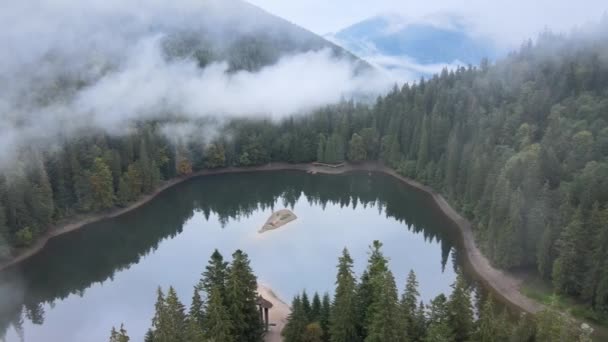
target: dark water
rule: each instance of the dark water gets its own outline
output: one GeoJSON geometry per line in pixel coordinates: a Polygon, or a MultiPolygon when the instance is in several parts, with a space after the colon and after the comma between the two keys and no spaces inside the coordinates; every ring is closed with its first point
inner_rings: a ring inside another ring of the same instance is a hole
{"type": "Polygon", "coordinates": [[[269,286],[286,301],[303,289],[331,292],[334,285],[337,259],[343,247],[348,247],[356,263],[356,271],[360,274],[366,263],[368,247],[374,239],[382,241],[401,291],[409,270],[414,268],[421,286],[420,291],[425,302],[442,292],[449,293],[458,265],[454,254],[457,235],[454,228],[432,203],[429,197],[387,176],[376,174],[358,173],[336,176],[307,174],[300,172],[270,172],[211,176],[193,180],[174,187],[141,208],[117,218],[93,224],[73,233],[51,240],[44,250],[15,269],[0,274],[0,331],[7,341],[19,341],[21,335],[26,342],[45,341],[107,341],[111,327],[124,323],[133,341],[141,341],[151,322],[156,287],[173,285],[184,303],[189,305],[193,287],[215,247],[227,258],[237,248],[248,253],[260,282],[269,286]],[[287,207],[293,210],[299,219],[279,229],[261,234],[257,231],[273,211],[287,207]]]}

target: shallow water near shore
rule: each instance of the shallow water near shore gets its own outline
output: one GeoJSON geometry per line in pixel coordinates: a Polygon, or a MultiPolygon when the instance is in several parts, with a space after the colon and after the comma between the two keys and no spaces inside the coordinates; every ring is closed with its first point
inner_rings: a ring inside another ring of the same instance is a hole
{"type": "Polygon", "coordinates": [[[382,242],[401,291],[410,268],[417,272],[422,298],[426,301],[442,292],[448,293],[455,277],[453,252],[458,233],[427,196],[386,175],[362,173],[339,175],[314,175],[293,171],[214,175],[191,180],[173,187],[142,207],[119,217],[92,224],[83,229],[51,240],[41,252],[13,269],[0,274],[2,294],[0,309],[0,327],[7,341],[19,341],[21,334],[25,341],[100,341],[108,339],[110,327],[124,323],[132,340],[141,340],[151,323],[156,287],[173,285],[184,304],[189,305],[193,287],[215,247],[229,260],[233,250],[241,249],[248,253],[260,282],[268,285],[285,301],[303,289],[322,292],[333,290],[337,260],[342,248],[348,247],[354,259],[357,275],[361,273],[367,261],[368,246],[376,239],[382,242]],[[289,207],[299,218],[278,229],[261,234],[257,232],[273,211],[289,207]]]}

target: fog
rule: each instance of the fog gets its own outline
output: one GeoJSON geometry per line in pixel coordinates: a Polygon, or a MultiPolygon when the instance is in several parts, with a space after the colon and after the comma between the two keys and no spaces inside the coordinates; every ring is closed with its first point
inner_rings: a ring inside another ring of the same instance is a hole
{"type": "MultiPolygon", "coordinates": [[[[32,4],[19,2],[4,5],[0,18],[6,27],[0,34],[0,43],[7,53],[0,54],[0,165],[13,160],[17,151],[27,146],[51,148],[58,139],[70,138],[85,129],[102,129],[111,134],[123,134],[134,120],[151,119],[172,115],[186,118],[252,116],[278,118],[308,111],[359,94],[376,94],[388,89],[393,80],[370,70],[358,70],[353,59],[337,57],[329,48],[287,53],[273,64],[251,71],[233,71],[226,61],[216,60],[202,68],[194,58],[169,58],[161,43],[169,36],[184,33],[208,37],[216,49],[221,49],[238,35],[276,30],[276,18],[268,21],[257,8],[235,1],[166,1],[125,2],[117,0],[96,0],[82,4],[76,0],[48,1],[32,4]]],[[[187,132],[188,127],[177,130],[171,132],[187,132]]]]}

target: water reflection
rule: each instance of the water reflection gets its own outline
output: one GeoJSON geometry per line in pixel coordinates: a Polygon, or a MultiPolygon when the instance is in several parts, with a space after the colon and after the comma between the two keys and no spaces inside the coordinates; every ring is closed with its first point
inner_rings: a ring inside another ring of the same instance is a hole
{"type": "Polygon", "coordinates": [[[174,285],[182,300],[188,305],[192,286],[197,280],[213,249],[218,248],[227,257],[237,248],[247,251],[260,281],[268,284],[287,300],[302,288],[330,292],[334,283],[336,261],[342,247],[348,246],[356,262],[356,271],[361,272],[367,259],[367,247],[375,238],[382,241],[401,289],[407,273],[412,267],[418,275],[424,300],[448,290],[455,277],[453,267],[446,267],[455,239],[455,232],[426,195],[411,189],[387,176],[363,173],[338,176],[314,175],[298,172],[273,172],[212,176],[193,180],[170,189],[140,209],[117,218],[93,224],[84,229],[50,241],[44,250],[15,269],[0,274],[0,330],[8,341],[19,340],[20,334],[28,341],[73,341],[106,340],[110,326],[125,322],[133,340],[141,340],[150,323],[156,286],[174,285]],[[280,229],[260,235],[257,231],[272,211],[284,207],[292,209],[298,216],[297,220],[280,229]]]}

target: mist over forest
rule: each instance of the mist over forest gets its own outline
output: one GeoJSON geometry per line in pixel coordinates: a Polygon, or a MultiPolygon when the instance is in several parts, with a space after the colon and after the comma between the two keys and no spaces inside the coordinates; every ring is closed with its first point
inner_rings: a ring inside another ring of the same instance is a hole
{"type": "MultiPolygon", "coordinates": [[[[406,64],[431,73],[439,65],[447,66],[431,76],[404,82],[402,76],[378,68],[377,60],[397,64],[405,60],[381,54],[368,61],[316,34],[252,4],[237,0],[123,2],[118,0],[82,2],[45,0],[37,3],[17,2],[3,5],[0,18],[6,28],[0,32],[0,45],[7,48],[0,56],[0,268],[40,248],[68,223],[136,207],[142,199],[155,197],[159,189],[197,174],[297,164],[300,170],[330,172],[346,167],[370,172],[362,166],[418,182],[439,195],[471,226],[471,243],[494,272],[498,270],[519,281],[503,301],[524,295],[537,308],[514,320],[495,315],[492,299],[474,297],[459,265],[453,294],[419,304],[414,275],[401,299],[380,243],[372,242],[367,272],[356,278],[347,249],[342,253],[334,297],[322,304],[327,314],[312,314],[301,294],[294,299],[283,337],[285,341],[591,341],[591,323],[601,333],[608,324],[608,17],[598,12],[591,20],[564,32],[548,28],[501,53],[466,65],[445,63],[422,67],[406,58],[406,64]]],[[[206,271],[230,274],[230,278],[200,280],[193,298],[203,294],[200,305],[187,314],[173,289],[165,296],[160,289],[148,341],[176,341],[261,341],[263,336],[255,303],[257,283],[246,253],[238,250],[230,267],[215,253],[206,271]],[[176,323],[169,329],[160,318],[176,323]]],[[[18,272],[4,278],[0,270],[0,337],[13,330],[23,340],[23,318],[42,326],[45,306],[57,299],[31,295],[29,288],[18,272]]],[[[430,44],[434,55],[442,52],[440,41],[421,40],[411,44],[430,44]]],[[[125,341],[126,331],[112,329],[113,341],[125,341]]],[[[81,296],[92,281],[84,281],[74,292],[81,296]]]]}

